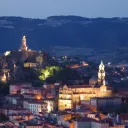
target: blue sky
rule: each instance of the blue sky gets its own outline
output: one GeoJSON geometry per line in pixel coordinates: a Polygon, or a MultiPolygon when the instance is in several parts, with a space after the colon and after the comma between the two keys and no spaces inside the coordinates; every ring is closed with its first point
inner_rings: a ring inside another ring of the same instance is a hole
{"type": "Polygon", "coordinates": [[[81,16],[93,18],[91,17],[128,17],[128,0],[0,0],[0,16],[18,16],[34,18],[45,18],[49,16],[58,15],[76,15],[81,16]]]}

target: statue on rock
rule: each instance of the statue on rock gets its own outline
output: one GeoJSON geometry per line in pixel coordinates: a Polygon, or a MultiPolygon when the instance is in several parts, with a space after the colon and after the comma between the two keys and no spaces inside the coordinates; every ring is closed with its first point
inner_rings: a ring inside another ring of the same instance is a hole
{"type": "Polygon", "coordinates": [[[20,51],[27,51],[28,49],[26,42],[26,38],[27,37],[23,36],[22,41],[22,45],[20,51]]]}

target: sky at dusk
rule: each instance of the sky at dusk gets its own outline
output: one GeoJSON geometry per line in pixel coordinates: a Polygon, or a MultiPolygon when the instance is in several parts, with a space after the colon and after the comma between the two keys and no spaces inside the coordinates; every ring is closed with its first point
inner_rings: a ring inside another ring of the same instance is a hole
{"type": "Polygon", "coordinates": [[[33,18],[45,18],[49,16],[62,15],[74,15],[92,18],[93,17],[128,17],[128,0],[0,0],[0,16],[17,16],[33,18]]]}

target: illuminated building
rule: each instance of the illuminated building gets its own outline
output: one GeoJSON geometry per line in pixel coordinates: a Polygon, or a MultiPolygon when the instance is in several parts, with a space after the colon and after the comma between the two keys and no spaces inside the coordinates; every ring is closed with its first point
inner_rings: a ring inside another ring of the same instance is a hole
{"type": "Polygon", "coordinates": [[[95,97],[90,99],[90,104],[91,108],[96,110],[100,108],[101,109],[107,109],[108,106],[109,108],[109,106],[113,108],[119,108],[119,106],[120,106],[122,102],[122,98],[121,97],[117,97],[113,96],[115,97],[95,97]]]}
{"type": "MultiPolygon", "coordinates": [[[[110,128],[109,125],[109,123],[105,122],[104,122],[100,120],[97,121],[93,119],[91,121],[91,119],[87,117],[85,118],[81,118],[77,120],[74,121],[74,127],[72,128],[110,128]]],[[[117,127],[116,126],[116,128],[117,128],[117,127]]],[[[119,128],[119,127],[118,126],[118,128],[119,128]]],[[[121,126],[121,128],[122,128],[122,127],[121,126]]]]}
{"type": "Polygon", "coordinates": [[[42,54],[36,57],[36,61],[39,65],[40,67],[42,65],[43,59],[43,55],[42,54]]]}
{"type": "MultiPolygon", "coordinates": [[[[16,83],[18,84],[13,84],[9,86],[10,90],[9,88],[10,92],[8,93],[13,94],[17,94],[17,92],[21,91],[21,94],[23,94],[23,93],[24,89],[23,91],[21,89],[25,87],[30,88],[32,86],[31,83],[19,83],[21,84],[16,83]]],[[[24,93],[28,93],[26,92],[24,92],[24,93]]]]}
{"type": "Polygon", "coordinates": [[[29,68],[36,68],[37,67],[37,63],[31,62],[24,62],[24,67],[29,68]]]}
{"type": "Polygon", "coordinates": [[[8,69],[3,69],[2,73],[3,71],[3,75],[1,76],[1,80],[4,84],[5,83],[10,79],[10,74],[8,69]]]}
{"type": "Polygon", "coordinates": [[[8,71],[7,76],[9,80],[10,78],[10,73],[8,71]]]}
{"type": "Polygon", "coordinates": [[[82,85],[66,86],[66,85],[59,89],[59,95],[58,104],[58,108],[61,112],[62,111],[66,109],[71,109],[76,107],[80,102],[80,101],[89,100],[91,99],[89,98],[98,97],[108,97],[112,95],[112,89],[106,86],[105,79],[105,75],[104,66],[102,62],[99,67],[100,67],[100,74],[101,72],[100,76],[98,71],[98,77],[103,79],[100,80],[103,80],[100,86],[98,87],[93,86],[93,87],[89,85],[82,85]],[[104,77],[101,77],[102,76],[104,77]]]}
{"type": "MultiPolygon", "coordinates": [[[[36,68],[42,66],[43,60],[43,55],[41,55],[43,54],[39,55],[36,57],[37,56],[32,57],[28,57],[24,62],[24,67],[29,68],[27,67],[32,68],[36,68]]],[[[32,51],[31,50],[31,52],[32,52],[32,51]]],[[[29,51],[29,53],[30,53],[30,52],[29,51]]]]}
{"type": "Polygon", "coordinates": [[[36,95],[36,99],[39,100],[43,97],[40,95],[36,95]]]}
{"type": "Polygon", "coordinates": [[[2,77],[1,78],[2,83],[3,82],[7,82],[7,78],[5,72],[4,73],[2,77]]]}
{"type": "Polygon", "coordinates": [[[47,109],[47,103],[46,103],[42,101],[37,101],[39,100],[35,101],[37,100],[33,101],[35,100],[31,101],[28,102],[29,106],[29,110],[33,113],[37,113],[45,111],[46,113],[47,109]]]}
{"type": "Polygon", "coordinates": [[[50,99],[49,100],[48,98],[43,100],[46,104],[47,102],[47,111],[48,113],[52,112],[55,108],[55,99],[52,98],[50,99]]]}

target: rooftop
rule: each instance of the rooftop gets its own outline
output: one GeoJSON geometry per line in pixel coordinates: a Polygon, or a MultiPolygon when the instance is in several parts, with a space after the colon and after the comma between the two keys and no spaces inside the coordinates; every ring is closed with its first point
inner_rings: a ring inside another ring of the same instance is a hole
{"type": "Polygon", "coordinates": [[[11,84],[10,86],[21,85],[32,85],[32,83],[13,83],[15,84],[11,84]]]}
{"type": "Polygon", "coordinates": [[[29,100],[29,104],[48,104],[46,103],[41,100],[37,100],[33,99],[35,100],[29,100]]]}
{"type": "Polygon", "coordinates": [[[88,85],[75,85],[71,86],[68,86],[68,88],[90,88],[92,86],[88,85]]]}
{"type": "Polygon", "coordinates": [[[19,94],[11,94],[13,95],[8,95],[5,97],[12,97],[16,99],[23,99],[23,95],[19,94]]]}
{"type": "Polygon", "coordinates": [[[8,114],[8,116],[30,116],[34,114],[31,113],[20,113],[16,114],[18,113],[14,113],[12,114],[8,114]]]}
{"type": "Polygon", "coordinates": [[[121,99],[121,97],[117,96],[111,96],[113,97],[109,96],[111,97],[94,97],[90,99],[121,99]]]}
{"type": "Polygon", "coordinates": [[[14,110],[18,110],[16,111],[21,110],[28,110],[21,107],[22,106],[12,105],[7,105],[0,108],[1,109],[14,110]]]}
{"type": "Polygon", "coordinates": [[[119,116],[121,120],[128,120],[128,114],[120,114],[119,116]]]}
{"type": "Polygon", "coordinates": [[[38,94],[28,93],[24,93],[21,95],[27,95],[32,96],[36,96],[38,94]]]}

